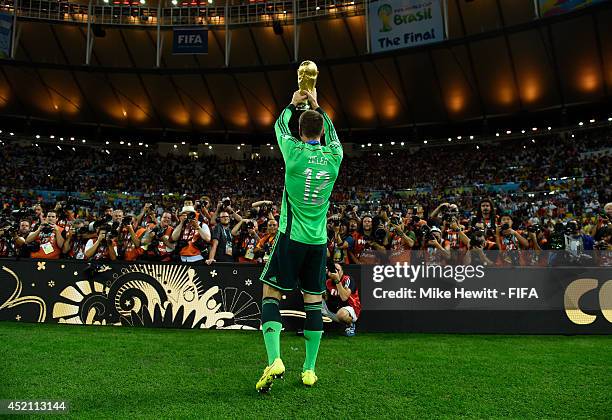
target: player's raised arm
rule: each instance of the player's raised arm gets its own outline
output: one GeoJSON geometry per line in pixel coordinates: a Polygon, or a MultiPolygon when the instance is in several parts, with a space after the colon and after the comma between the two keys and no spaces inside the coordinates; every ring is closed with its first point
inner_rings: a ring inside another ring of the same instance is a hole
{"type": "Polygon", "coordinates": [[[333,124],[330,118],[325,112],[319,105],[317,101],[316,94],[316,89],[313,95],[308,92],[306,92],[311,108],[315,110],[320,113],[323,117],[324,130],[327,146],[328,146],[334,149],[338,149],[339,153],[342,154],[342,146],[340,142],[333,124]]]}

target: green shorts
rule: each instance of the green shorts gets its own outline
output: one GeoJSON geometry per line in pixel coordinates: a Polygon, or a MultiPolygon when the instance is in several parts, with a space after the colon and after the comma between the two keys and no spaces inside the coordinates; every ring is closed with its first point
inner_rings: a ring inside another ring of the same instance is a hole
{"type": "Polygon", "coordinates": [[[290,291],[299,286],[300,290],[306,293],[320,295],[325,291],[326,271],[327,249],[325,244],[317,245],[305,244],[292,240],[284,233],[278,232],[271,255],[260,276],[261,281],[281,291],[290,291]]]}

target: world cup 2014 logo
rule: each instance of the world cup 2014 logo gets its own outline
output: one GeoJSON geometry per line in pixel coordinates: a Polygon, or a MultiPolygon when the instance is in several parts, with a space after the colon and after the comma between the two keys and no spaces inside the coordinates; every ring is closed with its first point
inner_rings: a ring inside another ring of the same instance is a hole
{"type": "Polygon", "coordinates": [[[392,20],[393,10],[390,4],[384,4],[379,7],[378,12],[378,16],[381,22],[382,26],[379,32],[388,32],[392,30],[391,24],[392,20]]]}

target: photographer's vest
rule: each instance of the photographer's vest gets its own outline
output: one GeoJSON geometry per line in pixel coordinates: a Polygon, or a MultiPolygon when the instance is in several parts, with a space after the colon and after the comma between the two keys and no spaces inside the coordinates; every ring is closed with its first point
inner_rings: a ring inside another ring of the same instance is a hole
{"type": "MultiPolygon", "coordinates": [[[[58,245],[56,239],[55,235],[55,231],[49,233],[40,233],[38,239],[40,243],[40,249],[37,251],[32,253],[30,257],[32,258],[51,259],[59,259],[61,255],[61,250],[58,245]]],[[[60,226],[60,235],[63,230],[60,226]]]]}

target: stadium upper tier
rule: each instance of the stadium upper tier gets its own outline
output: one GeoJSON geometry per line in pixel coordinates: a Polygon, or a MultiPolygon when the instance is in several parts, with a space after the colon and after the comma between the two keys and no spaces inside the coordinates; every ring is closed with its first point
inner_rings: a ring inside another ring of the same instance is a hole
{"type": "MultiPolygon", "coordinates": [[[[526,114],[574,105],[609,101],[612,84],[612,2],[605,2],[560,16],[537,19],[533,0],[447,1],[447,41],[377,54],[368,54],[364,2],[299,1],[234,4],[173,5],[169,2],[138,4],[73,3],[19,0],[14,59],[0,59],[0,115],[90,126],[211,133],[271,133],[272,124],[296,88],[296,64],[305,59],[315,60],[321,69],[317,84],[321,104],[333,119],[340,132],[435,125],[526,114]],[[172,27],[200,25],[208,26],[208,55],[172,55],[172,27]],[[299,37],[294,36],[297,24],[299,37]]],[[[1,1],[0,11],[13,13],[13,1],[1,1]]]]}

